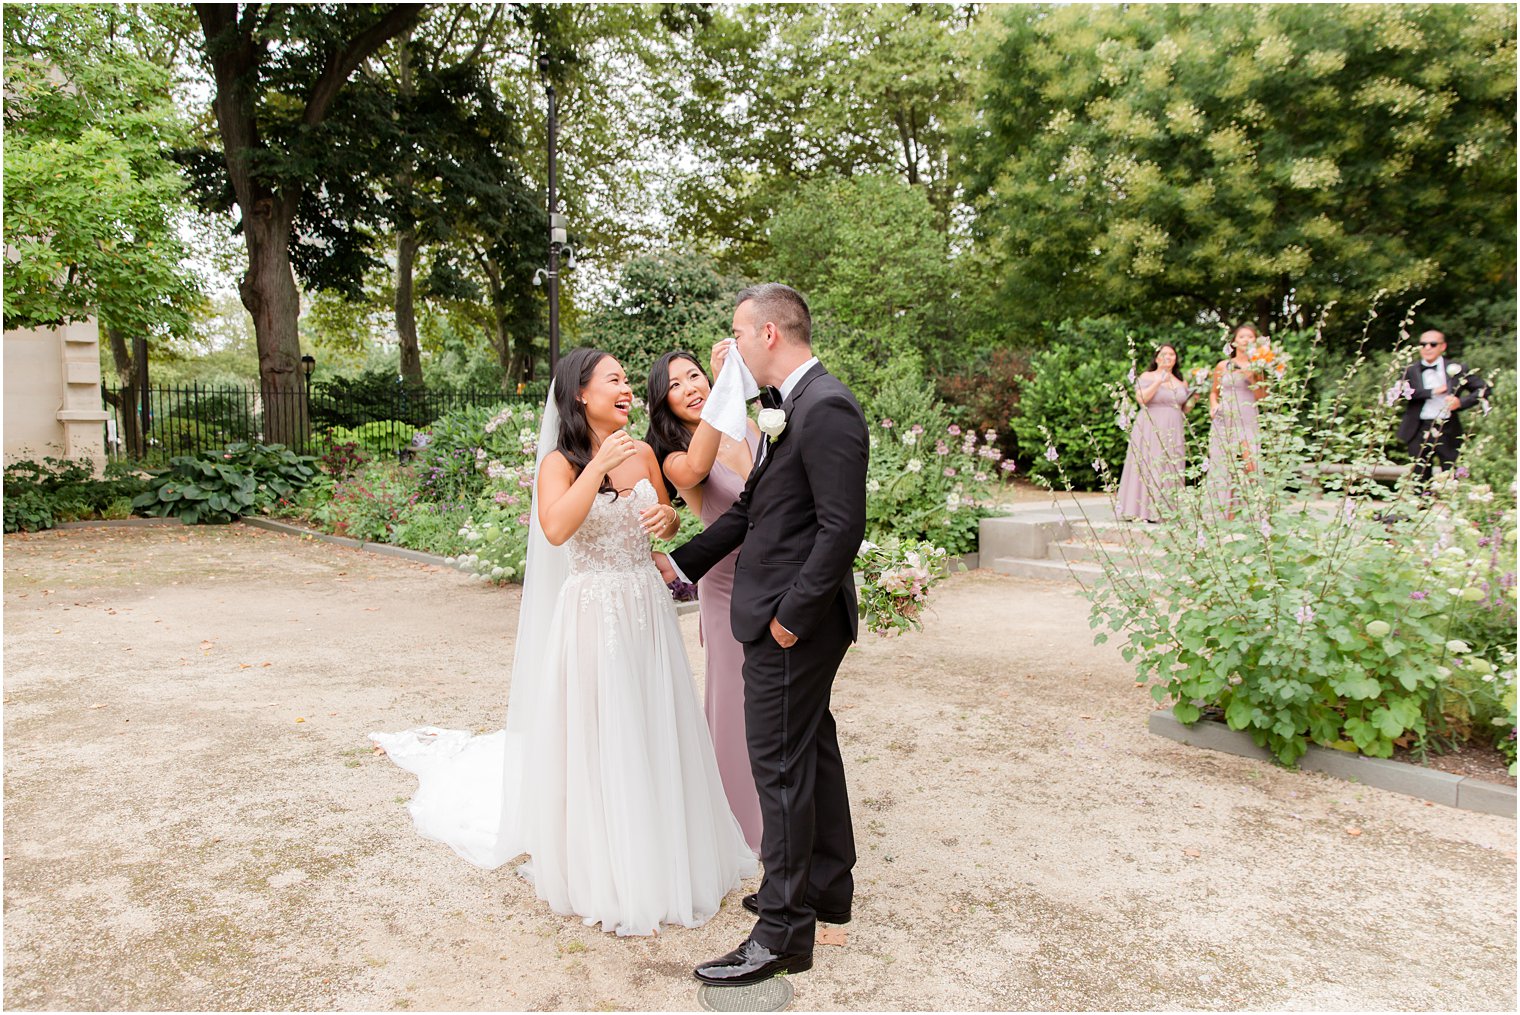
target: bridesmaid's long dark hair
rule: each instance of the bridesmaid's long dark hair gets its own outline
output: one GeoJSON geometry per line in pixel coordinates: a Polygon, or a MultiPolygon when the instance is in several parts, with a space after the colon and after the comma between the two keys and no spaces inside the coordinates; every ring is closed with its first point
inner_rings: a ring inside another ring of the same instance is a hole
{"type": "Polygon", "coordinates": [[[711,379],[693,353],[683,350],[674,350],[663,355],[651,366],[647,387],[647,403],[649,410],[649,425],[644,439],[654,450],[672,504],[682,503],[678,491],[664,474],[663,467],[667,456],[688,450],[691,436],[690,432],[669,406],[670,377],[669,368],[672,361],[687,360],[700,370],[711,386],[711,379]]]}
{"type": "Polygon", "coordinates": [[[1176,347],[1170,343],[1164,343],[1157,347],[1152,363],[1147,372],[1153,372],[1159,369],[1159,354],[1162,349],[1171,349],[1174,354],[1174,361],[1170,373],[1180,381],[1184,380],[1180,372],[1180,354],[1176,347]]]}
{"type": "MultiPolygon", "coordinates": [[[[581,391],[591,380],[599,363],[610,356],[605,351],[592,348],[578,348],[566,353],[560,360],[554,374],[555,403],[559,414],[559,425],[556,449],[568,460],[578,478],[594,456],[593,433],[579,396],[581,391]]],[[[616,493],[609,477],[604,477],[598,492],[616,493]]]]}

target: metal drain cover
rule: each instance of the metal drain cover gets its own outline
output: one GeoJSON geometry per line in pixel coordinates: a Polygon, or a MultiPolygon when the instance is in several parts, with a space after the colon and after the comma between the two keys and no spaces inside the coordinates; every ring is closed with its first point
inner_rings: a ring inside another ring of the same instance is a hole
{"type": "Polygon", "coordinates": [[[769,1012],[785,1010],[793,998],[794,987],[786,976],[776,976],[764,981],[740,986],[717,986],[704,984],[699,987],[698,1000],[702,1010],[714,1012],[769,1012]]]}

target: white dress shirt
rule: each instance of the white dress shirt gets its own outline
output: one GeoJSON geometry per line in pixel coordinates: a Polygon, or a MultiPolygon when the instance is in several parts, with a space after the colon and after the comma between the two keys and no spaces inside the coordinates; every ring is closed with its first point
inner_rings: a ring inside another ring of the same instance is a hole
{"type": "Polygon", "coordinates": [[[1446,379],[1444,356],[1439,358],[1433,363],[1427,364],[1422,361],[1422,382],[1427,391],[1445,383],[1448,389],[1445,394],[1432,396],[1421,405],[1420,418],[1426,420],[1445,419],[1449,414],[1446,404],[1446,399],[1450,394],[1450,387],[1446,379]]]}

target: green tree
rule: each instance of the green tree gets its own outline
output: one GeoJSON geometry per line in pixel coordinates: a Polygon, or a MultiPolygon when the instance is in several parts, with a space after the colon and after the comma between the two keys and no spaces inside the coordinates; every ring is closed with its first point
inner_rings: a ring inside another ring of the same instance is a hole
{"type": "MultiPolygon", "coordinates": [[[[141,366],[130,346],[134,340],[188,336],[202,283],[183,263],[186,251],[176,228],[189,211],[184,182],[167,151],[186,136],[187,127],[170,96],[171,41],[164,25],[135,8],[82,4],[51,5],[11,4],[4,7],[5,144],[4,235],[5,244],[4,327],[55,325],[97,317],[124,392],[115,400],[133,405],[141,366]]],[[[123,438],[133,454],[143,452],[135,413],[125,412],[123,438]]]]}
{"type": "Polygon", "coordinates": [[[1502,5],[1123,5],[1008,8],[1000,14],[1004,36],[987,61],[977,116],[960,148],[981,234],[1007,266],[1002,305],[1009,317],[1026,322],[1105,312],[1152,320],[1253,318],[1270,327],[1307,317],[1333,300],[1340,304],[1335,320],[1356,322],[1380,290],[1400,300],[1427,295],[1430,311],[1515,288],[1515,11],[1502,5]]]}
{"type": "Polygon", "coordinates": [[[600,308],[588,314],[581,332],[582,340],[618,358],[639,391],[639,382],[657,357],[680,348],[694,353],[705,366],[712,344],[731,333],[734,294],[746,284],[742,280],[723,274],[709,256],[676,250],[635,256],[623,265],[614,294],[600,308]]]}
{"type": "Polygon", "coordinates": [[[385,108],[378,86],[354,73],[390,41],[413,26],[426,10],[424,5],[330,4],[199,4],[194,6],[201,26],[200,55],[212,79],[216,138],[185,158],[202,199],[215,210],[237,209],[249,263],[239,287],[243,303],[253,318],[259,346],[260,383],[266,405],[279,408],[266,418],[266,435],[275,442],[297,441],[304,436],[306,421],[298,321],[300,300],[295,271],[311,286],[353,292],[370,258],[374,227],[385,215],[373,177],[391,163],[394,150],[386,146],[385,108]]]}
{"type": "Polygon", "coordinates": [[[679,233],[713,244],[730,264],[750,265],[770,247],[763,226],[799,182],[818,177],[844,178],[864,173],[889,173],[925,191],[946,233],[957,189],[949,167],[950,131],[969,100],[972,65],[971,5],[747,4],[730,11],[716,10],[695,25],[689,39],[675,39],[675,58],[655,83],[664,108],[662,136],[693,149],[700,168],[683,176],[675,191],[674,215],[679,233]]]}
{"type": "Polygon", "coordinates": [[[805,183],[783,202],[767,226],[772,250],[759,267],[762,276],[794,285],[806,294],[816,319],[815,334],[818,347],[836,371],[861,390],[879,388],[885,372],[918,375],[919,369],[946,372],[987,344],[989,336],[976,325],[985,317],[986,280],[976,258],[967,251],[954,252],[925,189],[893,176],[865,175],[847,179],[821,178],[805,183]]]}

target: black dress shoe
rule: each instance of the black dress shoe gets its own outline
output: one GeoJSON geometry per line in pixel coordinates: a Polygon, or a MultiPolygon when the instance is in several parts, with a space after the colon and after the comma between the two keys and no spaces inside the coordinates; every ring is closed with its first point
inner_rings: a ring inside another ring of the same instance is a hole
{"type": "MultiPolygon", "coordinates": [[[[838,925],[847,924],[851,921],[851,911],[847,909],[842,912],[831,912],[819,909],[815,909],[816,918],[821,922],[838,925]]],[[[742,897],[741,903],[745,909],[754,914],[758,915],[758,896],[755,892],[742,897]]]]}
{"type": "Polygon", "coordinates": [[[754,940],[746,940],[739,948],[715,960],[698,966],[694,971],[695,978],[704,983],[725,986],[739,986],[763,981],[779,974],[799,973],[812,968],[812,952],[786,955],[776,954],[754,940]]]}

